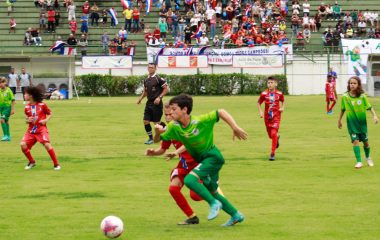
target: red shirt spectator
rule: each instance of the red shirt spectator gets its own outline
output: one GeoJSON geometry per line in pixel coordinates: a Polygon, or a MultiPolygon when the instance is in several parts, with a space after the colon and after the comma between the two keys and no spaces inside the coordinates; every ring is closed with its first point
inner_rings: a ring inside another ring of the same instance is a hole
{"type": "Polygon", "coordinates": [[[154,37],[157,39],[161,38],[160,37],[160,33],[161,33],[159,28],[157,27],[156,27],[153,33],[154,37]]]}
{"type": "Polygon", "coordinates": [[[136,8],[135,8],[132,13],[134,21],[135,20],[139,20],[140,16],[140,13],[138,9],[136,8]]]}
{"type": "Polygon", "coordinates": [[[51,9],[52,10],[50,10],[47,12],[48,16],[48,21],[51,22],[55,22],[55,11],[51,9]]]}
{"type": "Polygon", "coordinates": [[[83,14],[89,14],[90,10],[90,5],[88,1],[85,1],[85,2],[82,7],[82,10],[83,14]]]}

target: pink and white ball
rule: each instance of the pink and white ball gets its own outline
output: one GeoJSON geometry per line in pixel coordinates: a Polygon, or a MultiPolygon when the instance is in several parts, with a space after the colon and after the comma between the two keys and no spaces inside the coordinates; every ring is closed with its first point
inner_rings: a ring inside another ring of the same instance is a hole
{"type": "Polygon", "coordinates": [[[120,236],[123,233],[124,229],[123,223],[121,219],[119,217],[113,216],[106,216],[102,221],[100,227],[105,236],[109,238],[116,238],[120,236]]]}

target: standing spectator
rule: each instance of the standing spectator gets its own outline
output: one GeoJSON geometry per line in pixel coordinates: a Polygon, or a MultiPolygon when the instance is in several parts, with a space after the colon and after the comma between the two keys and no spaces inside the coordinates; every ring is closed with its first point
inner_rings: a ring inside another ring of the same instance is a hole
{"type": "Polygon", "coordinates": [[[291,19],[292,29],[292,35],[295,36],[296,36],[298,31],[299,25],[299,20],[300,20],[298,16],[295,14],[294,13],[291,19]]]}
{"type": "Polygon", "coordinates": [[[88,43],[87,38],[85,34],[82,34],[81,37],[78,42],[78,46],[80,46],[81,51],[81,55],[84,56],[88,55],[87,54],[87,49],[88,43]]]}
{"type": "Polygon", "coordinates": [[[14,2],[13,2],[10,0],[6,0],[7,10],[8,17],[9,15],[10,17],[10,13],[14,11],[14,2]]]}
{"type": "Polygon", "coordinates": [[[17,26],[16,21],[14,18],[10,18],[9,25],[10,25],[9,32],[9,33],[13,32],[15,35],[16,31],[16,24],[17,26]]]}
{"type": "Polygon", "coordinates": [[[128,8],[127,8],[121,13],[124,15],[125,19],[125,24],[124,28],[130,32],[131,32],[132,18],[133,14],[133,10],[132,10],[128,8]]]}
{"type": "Polygon", "coordinates": [[[163,39],[166,43],[166,35],[168,28],[168,26],[164,19],[161,19],[159,23],[160,34],[160,38],[164,38],[163,39]]]}
{"type": "Polygon", "coordinates": [[[140,29],[139,29],[140,13],[140,12],[137,7],[135,7],[132,13],[133,17],[133,32],[137,33],[137,31],[138,33],[140,29]]]}
{"type": "Polygon", "coordinates": [[[106,10],[104,9],[103,8],[102,15],[102,22],[103,28],[107,23],[108,19],[108,15],[106,10]]]}
{"type": "Polygon", "coordinates": [[[110,39],[108,33],[105,31],[102,36],[101,39],[102,48],[104,55],[108,55],[109,53],[109,45],[110,39]]]}
{"type": "Polygon", "coordinates": [[[150,122],[157,124],[161,121],[161,119],[163,112],[163,107],[162,98],[168,93],[168,88],[166,80],[160,77],[156,73],[156,65],[153,63],[149,63],[148,68],[148,72],[149,72],[148,76],[144,81],[144,90],[137,102],[139,105],[143,99],[143,98],[147,97],[147,101],[145,107],[143,120],[146,133],[148,134],[149,139],[144,144],[153,144],[153,139],[152,128],[150,122]]]}
{"type": "Polygon", "coordinates": [[[59,26],[60,18],[60,12],[58,11],[54,11],[56,12],[55,15],[55,27],[59,26]]]}
{"type": "Polygon", "coordinates": [[[207,37],[205,32],[203,32],[201,37],[199,39],[198,44],[201,46],[205,46],[209,44],[209,39],[207,37]]]}
{"type": "Polygon", "coordinates": [[[72,19],[69,23],[70,30],[72,34],[76,34],[77,28],[77,24],[76,20],[72,19]]]}
{"type": "Polygon", "coordinates": [[[72,3],[71,5],[67,6],[68,17],[68,21],[70,21],[74,19],[75,21],[76,19],[75,12],[76,6],[72,3]]]}
{"type": "Polygon", "coordinates": [[[45,12],[41,12],[40,14],[39,23],[40,31],[45,31],[46,27],[46,14],[45,12]]]}
{"type": "Polygon", "coordinates": [[[77,44],[77,40],[74,35],[74,34],[71,33],[68,39],[67,40],[67,44],[70,46],[76,46],[77,44]]]}
{"type": "Polygon", "coordinates": [[[30,74],[25,71],[27,70],[23,67],[21,70],[21,74],[19,76],[19,81],[18,85],[21,86],[21,90],[23,97],[24,101],[24,105],[26,103],[25,100],[24,93],[25,95],[25,89],[33,85],[32,82],[32,78],[30,74]]]}
{"type": "Polygon", "coordinates": [[[88,1],[89,0],[86,0],[83,5],[82,8],[82,13],[88,15],[90,12],[90,5],[88,1]]]}
{"type": "Polygon", "coordinates": [[[82,34],[86,34],[87,36],[88,30],[88,15],[83,13],[83,15],[82,15],[80,20],[81,22],[81,32],[82,34]]]}
{"type": "Polygon", "coordinates": [[[339,6],[337,2],[334,3],[336,4],[332,7],[333,11],[333,18],[336,20],[340,20],[341,16],[341,9],[340,4],[339,6]]]}
{"type": "Polygon", "coordinates": [[[55,10],[59,10],[60,8],[59,0],[54,0],[54,5],[53,5],[55,10]]]}
{"type": "Polygon", "coordinates": [[[91,16],[90,14],[91,22],[91,26],[95,25],[94,24],[95,21],[96,26],[98,26],[99,16],[99,12],[98,14],[99,9],[97,5],[96,4],[95,2],[91,8],[91,16]]]}
{"type": "Polygon", "coordinates": [[[213,39],[214,39],[216,32],[216,23],[217,21],[216,14],[213,14],[213,15],[210,20],[210,38],[213,39]]]}
{"type": "Polygon", "coordinates": [[[314,18],[316,26],[317,31],[319,32],[319,31],[321,27],[322,18],[321,17],[319,13],[316,13],[315,17],[314,18]]]}
{"type": "Polygon", "coordinates": [[[8,86],[12,91],[15,96],[19,80],[19,75],[15,73],[15,68],[13,67],[11,67],[11,71],[10,72],[7,76],[7,80],[8,80],[7,84],[8,86]]]}
{"type": "Polygon", "coordinates": [[[48,33],[53,32],[51,33],[55,33],[55,11],[51,8],[50,8],[47,13],[48,15],[48,33]]]}
{"type": "Polygon", "coordinates": [[[154,37],[157,39],[159,39],[161,35],[161,34],[160,30],[158,26],[157,25],[153,32],[154,37]]]}
{"type": "Polygon", "coordinates": [[[308,0],[304,0],[304,2],[302,6],[303,8],[303,14],[306,14],[308,17],[310,13],[310,3],[309,5],[308,0]]]}

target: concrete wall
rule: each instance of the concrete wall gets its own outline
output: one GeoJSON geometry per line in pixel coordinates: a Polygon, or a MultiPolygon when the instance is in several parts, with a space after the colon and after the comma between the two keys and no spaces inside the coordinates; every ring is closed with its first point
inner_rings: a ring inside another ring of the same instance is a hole
{"type": "MultiPolygon", "coordinates": [[[[324,88],[328,67],[327,56],[321,56],[312,60],[301,57],[295,57],[292,62],[289,62],[286,67],[286,71],[288,79],[289,93],[293,95],[325,94],[324,88]]],[[[251,68],[233,68],[229,66],[225,66],[209,65],[208,68],[189,69],[177,68],[179,69],[165,68],[161,68],[157,70],[157,73],[184,75],[203,73],[209,74],[214,73],[244,73],[268,75],[273,74],[283,74],[285,70],[284,68],[261,69],[251,68]]],[[[139,63],[134,63],[133,69],[123,70],[109,70],[105,69],[95,70],[82,69],[80,63],[77,63],[75,69],[76,75],[92,73],[106,74],[110,73],[118,76],[141,75],[147,74],[147,67],[146,63],[143,62],[139,63]]],[[[330,66],[338,73],[337,92],[342,94],[346,89],[346,83],[348,79],[347,68],[340,55],[336,55],[330,57],[330,66]]]]}

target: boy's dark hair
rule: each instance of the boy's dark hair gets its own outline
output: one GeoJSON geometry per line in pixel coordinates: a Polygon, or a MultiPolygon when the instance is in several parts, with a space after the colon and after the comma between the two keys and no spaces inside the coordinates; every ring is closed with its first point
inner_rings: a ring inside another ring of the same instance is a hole
{"type": "Polygon", "coordinates": [[[355,96],[358,97],[363,93],[364,93],[364,91],[362,87],[361,79],[360,78],[356,76],[353,76],[349,78],[347,86],[347,91],[349,92],[351,91],[350,87],[350,83],[351,79],[355,79],[358,83],[358,87],[355,92],[355,96]]]}
{"type": "Polygon", "coordinates": [[[183,94],[181,94],[170,99],[169,103],[170,105],[175,104],[177,104],[182,110],[185,106],[187,109],[187,114],[190,114],[192,110],[193,104],[193,100],[191,96],[187,94],[181,93],[183,94]]]}
{"type": "Polygon", "coordinates": [[[33,100],[36,102],[42,102],[43,98],[44,98],[43,89],[40,87],[34,86],[30,86],[25,88],[25,92],[32,96],[33,100]]]}
{"type": "Polygon", "coordinates": [[[269,81],[270,80],[277,82],[277,79],[275,77],[271,76],[269,76],[267,80],[269,81]]]}

